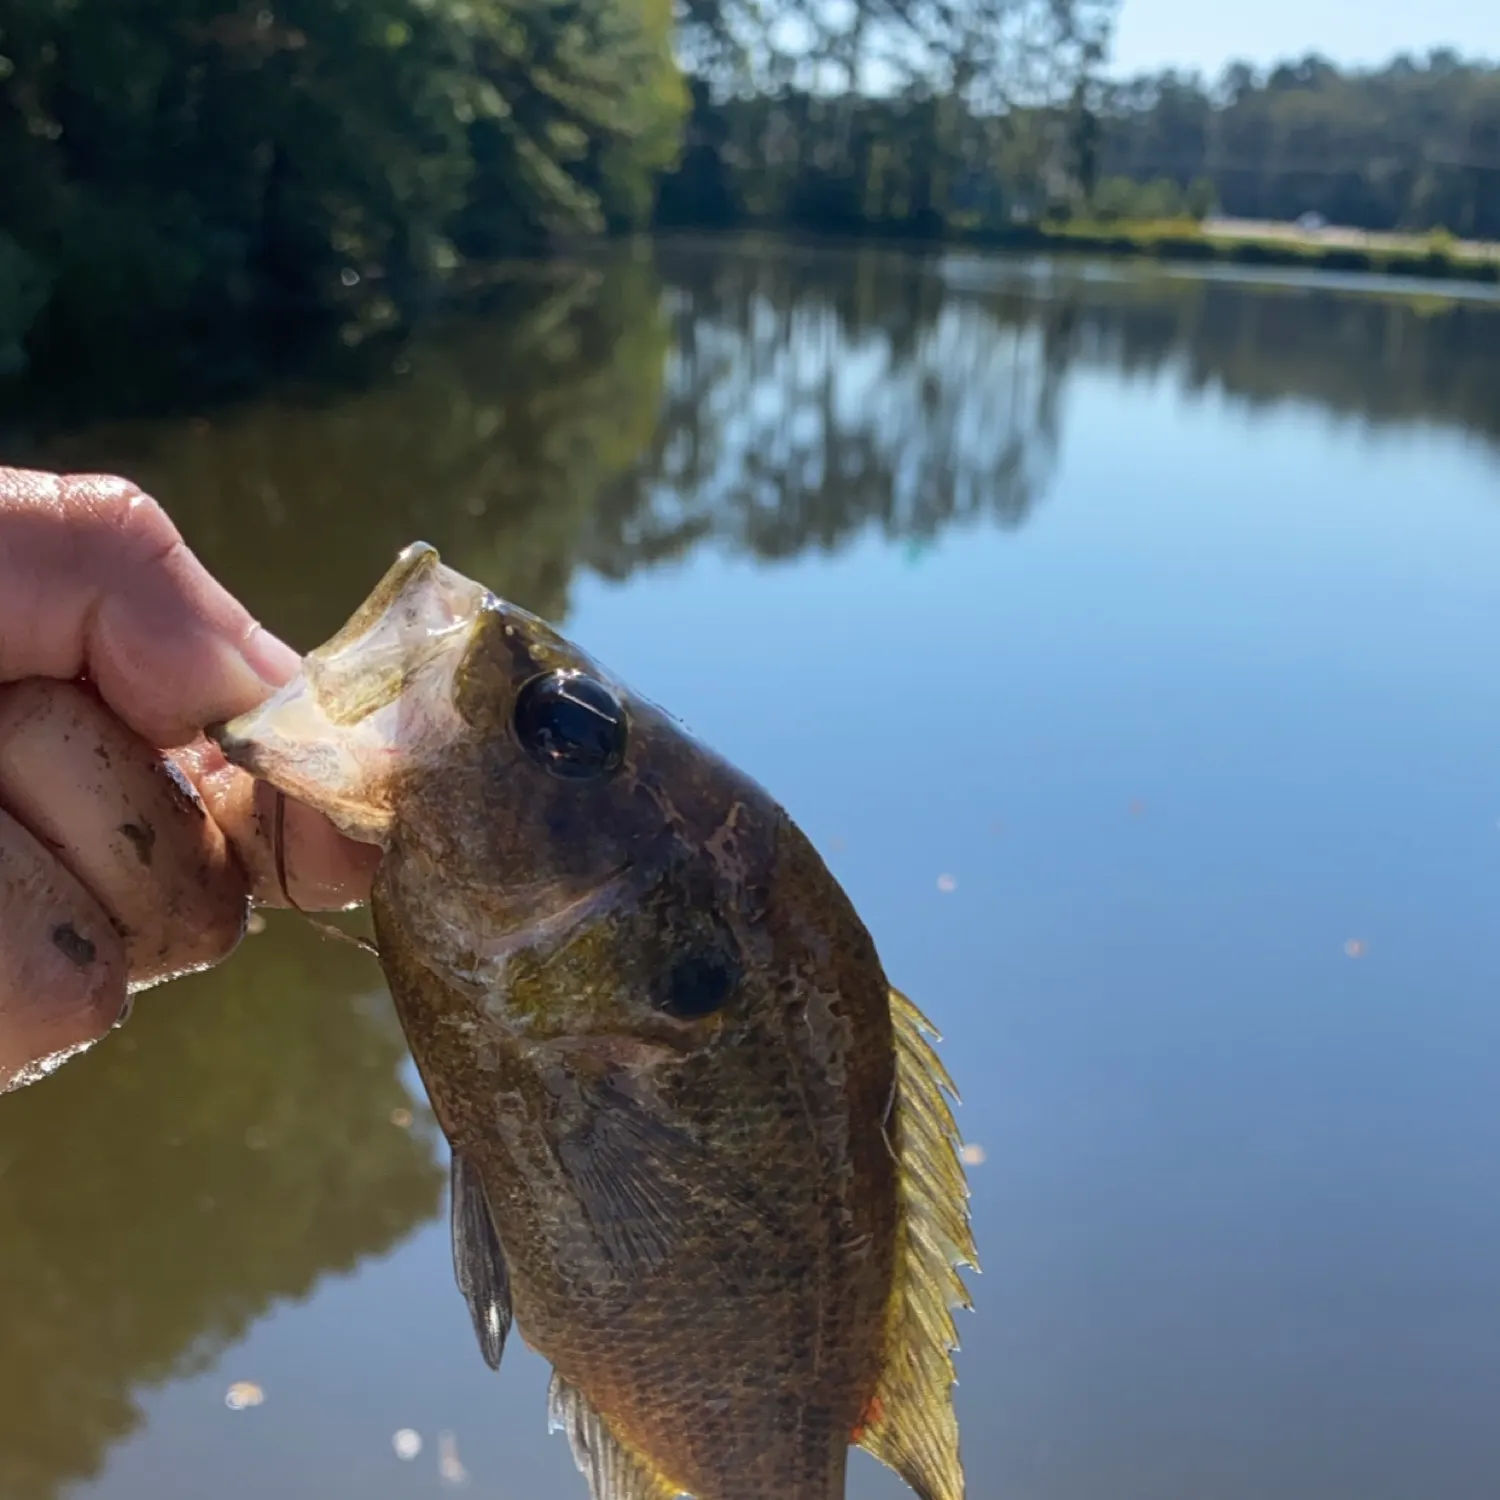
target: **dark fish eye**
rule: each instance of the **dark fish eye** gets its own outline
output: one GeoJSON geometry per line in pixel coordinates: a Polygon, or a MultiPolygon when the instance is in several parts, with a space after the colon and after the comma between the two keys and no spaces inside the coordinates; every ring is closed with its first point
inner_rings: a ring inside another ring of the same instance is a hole
{"type": "Polygon", "coordinates": [[[616,771],[623,759],[627,734],[626,711],[610,690],[596,680],[575,672],[553,672],[528,681],[517,696],[513,717],[515,733],[523,749],[550,773],[563,779],[590,779],[616,771]]]}

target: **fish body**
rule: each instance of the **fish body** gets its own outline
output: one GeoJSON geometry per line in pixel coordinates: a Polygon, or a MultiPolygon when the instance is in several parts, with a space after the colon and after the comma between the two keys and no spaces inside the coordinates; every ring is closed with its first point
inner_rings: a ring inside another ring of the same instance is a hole
{"type": "Polygon", "coordinates": [[[486,1361],[498,1365],[512,1320],[554,1367],[551,1407],[597,1500],[840,1500],[851,1441],[892,1465],[925,1500],[961,1500],[963,1485],[952,1399],[953,1308],[967,1301],[956,1268],[975,1261],[946,1077],[912,1005],[889,986],[870,935],[810,843],[767,793],[544,623],[443,566],[423,545],[408,550],[346,627],[267,705],[217,732],[227,755],[384,849],[371,901],[382,966],[436,1116],[452,1148],[454,1265],[486,1361]]]}

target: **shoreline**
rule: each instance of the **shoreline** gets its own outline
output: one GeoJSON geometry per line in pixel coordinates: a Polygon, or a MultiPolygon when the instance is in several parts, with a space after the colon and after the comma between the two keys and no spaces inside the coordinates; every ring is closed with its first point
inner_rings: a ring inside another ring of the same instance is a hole
{"type": "Polygon", "coordinates": [[[1256,224],[1252,233],[1231,220],[1219,229],[1187,221],[1101,223],[1077,221],[996,230],[956,225],[935,234],[888,224],[852,230],[779,227],[754,223],[721,226],[662,224],[640,236],[660,242],[746,238],[831,247],[860,244],[934,253],[960,250],[1096,256],[1147,262],[1291,269],[1401,278],[1414,282],[1451,282],[1500,288],[1500,244],[1467,244],[1439,235],[1396,236],[1338,229],[1305,232],[1294,225],[1256,224]]]}
{"type": "Polygon", "coordinates": [[[1017,249],[1187,263],[1276,267],[1500,286],[1500,246],[1467,247],[1440,236],[1382,237],[1355,242],[1350,231],[1302,231],[1293,226],[1258,226],[1256,232],[1227,228],[1220,230],[1190,222],[1051,224],[1013,232],[961,231],[954,241],[974,248],[1017,249]]]}

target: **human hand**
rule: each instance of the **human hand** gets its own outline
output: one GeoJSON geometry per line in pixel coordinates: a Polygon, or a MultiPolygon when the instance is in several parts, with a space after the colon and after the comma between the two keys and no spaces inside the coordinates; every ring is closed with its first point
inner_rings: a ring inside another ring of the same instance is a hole
{"type": "MultiPolygon", "coordinates": [[[[200,729],[252,708],[297,671],[298,654],[259,627],[192,554],[159,506],[124,479],[0,469],[0,1094],[42,1075],[116,1025],[133,991],[221,960],[239,943],[250,899],[285,905],[272,849],[274,792],[227,764],[200,729]]],[[[290,898],[307,909],[342,908],[365,899],[378,851],[347,841],[311,809],[286,804],[284,861],[290,898]]]]}

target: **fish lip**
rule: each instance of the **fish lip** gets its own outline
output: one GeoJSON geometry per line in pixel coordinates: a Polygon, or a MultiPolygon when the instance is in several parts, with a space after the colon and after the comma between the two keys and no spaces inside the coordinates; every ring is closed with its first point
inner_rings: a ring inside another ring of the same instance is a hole
{"type": "Polygon", "coordinates": [[[401,767],[422,760],[456,730],[450,666],[461,658],[492,595],[483,585],[443,565],[436,550],[420,541],[405,549],[340,630],[302,658],[298,672],[255,707],[204,729],[227,762],[326,816],[340,832],[356,841],[384,845],[393,822],[392,787],[401,767]]]}
{"type": "Polygon", "coordinates": [[[470,640],[494,594],[483,585],[443,565],[436,550],[423,542],[406,547],[382,580],[337,633],[304,657],[300,674],[323,716],[335,730],[351,729],[403,697],[428,668],[452,653],[455,644],[470,640]]]}

